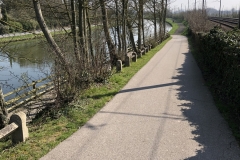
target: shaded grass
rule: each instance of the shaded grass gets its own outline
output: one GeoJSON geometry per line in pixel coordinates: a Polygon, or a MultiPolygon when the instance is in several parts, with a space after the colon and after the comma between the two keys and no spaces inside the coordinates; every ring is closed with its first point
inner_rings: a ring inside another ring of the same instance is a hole
{"type": "Polygon", "coordinates": [[[185,27],[185,28],[181,35],[188,36],[188,28],[189,30],[188,22],[187,21],[183,21],[183,23],[185,27]]]}
{"type": "MultiPolygon", "coordinates": [[[[131,78],[159,51],[171,38],[170,37],[159,45],[150,51],[136,62],[131,64],[131,67],[124,67],[121,72],[114,72],[110,78],[108,84],[94,84],[88,89],[83,92],[75,101],[75,102],[68,105],[59,110],[55,113],[57,116],[56,120],[55,118],[49,114],[53,113],[45,113],[45,116],[37,119],[29,125],[29,139],[24,143],[20,143],[12,147],[10,140],[7,140],[3,142],[0,142],[0,159],[38,159],[43,156],[60,143],[71,135],[87,122],[90,118],[98,112],[106,103],[110,101],[131,78]]],[[[173,29],[175,28],[178,26],[174,26],[173,29]]]]}

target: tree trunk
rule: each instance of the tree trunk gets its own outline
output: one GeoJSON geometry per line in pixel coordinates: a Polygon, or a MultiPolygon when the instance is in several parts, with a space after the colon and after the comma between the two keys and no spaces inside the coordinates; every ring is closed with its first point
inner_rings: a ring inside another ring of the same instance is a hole
{"type": "Polygon", "coordinates": [[[142,42],[142,12],[143,4],[143,0],[139,0],[139,4],[137,5],[139,5],[138,12],[138,50],[142,49],[141,48],[142,42]]]}
{"type": "Polygon", "coordinates": [[[122,13],[122,33],[123,31],[122,36],[122,48],[124,49],[122,49],[126,56],[127,54],[127,41],[126,43],[127,38],[126,33],[127,35],[126,30],[126,28],[127,24],[126,26],[127,19],[128,15],[127,17],[127,12],[128,0],[122,0],[122,4],[123,8],[122,13]]]}
{"type": "Polygon", "coordinates": [[[154,25],[154,37],[156,41],[157,38],[157,23],[156,10],[156,0],[154,0],[153,3],[153,11],[154,23],[153,21],[154,25]]]}
{"type": "Polygon", "coordinates": [[[9,119],[8,118],[8,112],[6,107],[5,104],[4,96],[2,90],[1,85],[0,87],[0,129],[4,128],[8,123],[9,119]]]}
{"type": "Polygon", "coordinates": [[[164,18],[163,19],[164,9],[164,0],[162,0],[161,3],[161,11],[159,11],[159,35],[162,42],[163,35],[162,37],[163,20],[164,18]]]}
{"type": "Polygon", "coordinates": [[[83,20],[84,22],[83,17],[83,8],[84,0],[79,0],[79,7],[78,5],[79,13],[79,27],[78,25],[79,29],[79,36],[80,40],[81,54],[85,55],[85,47],[84,40],[83,25],[83,20]]]}
{"type": "Polygon", "coordinates": [[[86,0],[84,1],[83,12],[83,29],[84,39],[85,37],[84,41],[85,47],[84,45],[85,52],[85,56],[88,64],[89,60],[88,45],[88,40],[86,22],[87,24],[86,19],[87,19],[86,16],[86,11],[87,9],[86,4],[86,0]]]}
{"type": "Polygon", "coordinates": [[[115,47],[113,43],[109,32],[109,28],[108,23],[107,14],[105,6],[105,0],[99,0],[100,6],[101,6],[102,16],[102,20],[104,32],[108,48],[110,56],[110,58],[112,66],[115,66],[116,64],[117,58],[115,52],[115,47]]]}
{"type": "Polygon", "coordinates": [[[78,63],[80,63],[80,59],[79,50],[77,42],[77,38],[76,23],[76,13],[75,4],[75,0],[71,0],[71,14],[72,16],[71,21],[72,19],[71,23],[71,27],[73,38],[74,50],[75,56],[77,60],[78,63]]]}
{"type": "Polygon", "coordinates": [[[127,26],[128,28],[130,41],[132,45],[133,51],[137,53],[137,49],[135,43],[134,36],[132,30],[132,26],[128,20],[127,21],[127,26]]]}
{"type": "Polygon", "coordinates": [[[166,30],[166,18],[167,10],[168,0],[166,0],[165,3],[164,11],[163,22],[164,34],[163,32],[165,38],[166,30]]]}
{"type": "Polygon", "coordinates": [[[88,42],[90,46],[90,53],[93,61],[94,56],[93,52],[92,39],[92,33],[90,20],[88,12],[88,9],[86,9],[86,14],[88,27],[89,31],[88,29],[88,42]]]}
{"type": "Polygon", "coordinates": [[[117,24],[116,28],[118,43],[118,51],[120,51],[122,46],[121,41],[120,34],[120,30],[119,15],[119,9],[118,0],[115,0],[116,12],[116,24],[117,22],[116,26],[117,24]]]}
{"type": "Polygon", "coordinates": [[[141,15],[142,21],[141,19],[142,23],[141,22],[142,26],[141,25],[142,29],[142,43],[145,47],[145,39],[144,30],[145,32],[144,27],[144,23],[143,10],[143,1],[140,3],[142,3],[141,8],[141,15]]]}
{"type": "Polygon", "coordinates": [[[33,0],[34,9],[38,23],[46,39],[51,47],[54,51],[54,52],[59,59],[62,64],[65,68],[68,75],[70,76],[71,74],[70,70],[69,66],[70,67],[58,45],[57,45],[49,31],[49,30],[42,15],[41,8],[41,6],[39,0],[33,0]]]}

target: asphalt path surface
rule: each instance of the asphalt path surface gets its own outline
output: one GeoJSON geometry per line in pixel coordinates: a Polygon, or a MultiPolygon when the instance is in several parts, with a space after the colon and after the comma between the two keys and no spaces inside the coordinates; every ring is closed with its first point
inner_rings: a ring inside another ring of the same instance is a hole
{"type": "Polygon", "coordinates": [[[171,40],[139,71],[119,93],[90,120],[82,127],[70,137],[61,143],[41,159],[44,160],[57,160],[61,159],[66,160],[181,160],[185,159],[196,160],[240,160],[240,150],[236,141],[224,120],[215,106],[211,95],[205,84],[200,71],[190,51],[186,37],[179,35],[173,35],[171,40]]]}

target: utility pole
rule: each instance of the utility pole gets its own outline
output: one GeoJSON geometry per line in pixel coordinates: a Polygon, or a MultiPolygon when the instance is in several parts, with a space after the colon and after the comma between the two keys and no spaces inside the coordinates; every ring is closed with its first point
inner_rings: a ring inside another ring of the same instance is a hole
{"type": "Polygon", "coordinates": [[[188,1],[188,11],[189,9],[189,0],[188,1]]]}
{"type": "Polygon", "coordinates": [[[239,14],[238,12],[239,16],[239,20],[238,25],[238,29],[240,29],[240,6],[239,9],[239,14]]]}
{"type": "Polygon", "coordinates": [[[195,1],[195,11],[196,9],[196,0],[195,1]]]}
{"type": "Polygon", "coordinates": [[[219,11],[219,17],[221,17],[221,0],[220,0],[220,4],[219,11]]]}
{"type": "Polygon", "coordinates": [[[202,5],[202,15],[204,13],[205,5],[205,0],[203,0],[202,5]]]}

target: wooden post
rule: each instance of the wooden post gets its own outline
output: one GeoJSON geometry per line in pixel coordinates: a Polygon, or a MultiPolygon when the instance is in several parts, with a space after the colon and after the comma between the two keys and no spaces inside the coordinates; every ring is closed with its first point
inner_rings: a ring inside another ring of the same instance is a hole
{"type": "Polygon", "coordinates": [[[8,122],[8,112],[6,108],[5,101],[2,89],[1,85],[0,88],[0,108],[1,106],[0,111],[0,128],[1,128],[5,127],[8,122]]]}

